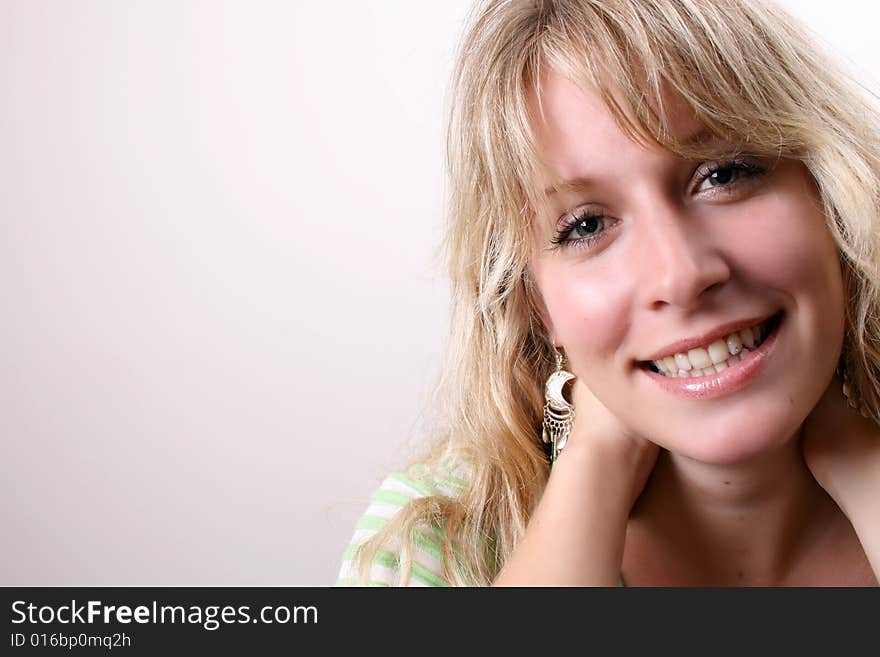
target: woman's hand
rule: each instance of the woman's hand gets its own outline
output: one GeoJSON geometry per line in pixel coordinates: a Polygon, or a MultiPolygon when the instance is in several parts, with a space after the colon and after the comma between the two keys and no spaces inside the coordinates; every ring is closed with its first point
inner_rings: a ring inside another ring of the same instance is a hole
{"type": "Polygon", "coordinates": [[[576,415],[574,426],[563,453],[570,451],[588,451],[612,468],[616,468],[629,483],[628,510],[635,503],[652,471],[659,455],[659,447],[649,440],[637,435],[622,423],[594,394],[587,385],[576,379],[573,385],[572,400],[576,415]]]}
{"type": "Polygon", "coordinates": [[[858,411],[851,408],[842,392],[840,378],[836,375],[819,402],[803,424],[802,449],[805,462],[816,480],[851,520],[863,505],[873,506],[880,498],[880,429],[872,420],[862,417],[858,411]]]}
{"type": "Polygon", "coordinates": [[[649,441],[634,435],[577,379],[571,397],[575,410],[574,426],[566,444],[554,464],[541,500],[531,517],[524,537],[505,564],[494,584],[501,586],[616,586],[619,581],[629,513],[655,464],[660,449],[649,441]]]}
{"type": "Polygon", "coordinates": [[[880,582],[880,520],[875,507],[880,497],[880,429],[872,420],[862,417],[860,413],[850,407],[841,390],[841,381],[836,375],[820,400],[803,425],[802,449],[805,462],[816,480],[832,498],[849,520],[872,567],[876,579],[880,582]]]}

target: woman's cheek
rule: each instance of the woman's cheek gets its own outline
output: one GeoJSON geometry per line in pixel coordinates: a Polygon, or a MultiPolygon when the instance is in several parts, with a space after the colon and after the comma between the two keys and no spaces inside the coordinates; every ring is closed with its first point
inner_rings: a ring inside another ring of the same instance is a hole
{"type": "Polygon", "coordinates": [[[573,278],[563,285],[557,285],[545,300],[556,331],[557,340],[565,349],[570,361],[586,368],[607,357],[613,357],[619,345],[624,341],[630,317],[629,294],[625,286],[606,279],[599,281],[594,277],[589,280],[573,278]]]}
{"type": "Polygon", "coordinates": [[[814,284],[827,275],[827,269],[816,264],[836,261],[836,249],[827,227],[818,196],[810,183],[802,166],[791,164],[783,168],[771,192],[759,195],[745,206],[744,213],[747,217],[747,248],[738,248],[737,252],[752,272],[761,272],[778,283],[779,287],[793,288],[798,284],[814,284]]]}

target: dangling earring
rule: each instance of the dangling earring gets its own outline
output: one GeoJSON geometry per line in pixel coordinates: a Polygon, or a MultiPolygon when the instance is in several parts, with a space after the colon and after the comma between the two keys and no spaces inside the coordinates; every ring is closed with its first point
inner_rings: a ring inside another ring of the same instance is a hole
{"type": "Polygon", "coordinates": [[[556,369],[548,378],[545,385],[545,399],[542,436],[543,442],[551,444],[551,467],[566,444],[575,418],[574,407],[565,400],[562,393],[562,388],[567,381],[576,378],[573,374],[562,368],[564,357],[554,346],[556,358],[556,369]]]}
{"type": "Polygon", "coordinates": [[[870,415],[860,395],[854,387],[848,371],[845,365],[845,356],[841,355],[838,366],[837,371],[842,380],[842,391],[850,407],[860,413],[863,417],[868,418],[870,415]]]}

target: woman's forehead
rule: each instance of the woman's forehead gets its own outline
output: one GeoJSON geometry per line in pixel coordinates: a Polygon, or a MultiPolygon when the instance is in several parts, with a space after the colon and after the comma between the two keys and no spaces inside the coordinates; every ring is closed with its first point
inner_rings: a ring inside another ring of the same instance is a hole
{"type": "MultiPolygon", "coordinates": [[[[612,113],[599,91],[549,69],[542,78],[539,98],[532,98],[534,136],[542,161],[541,185],[548,194],[575,184],[580,186],[587,169],[611,167],[633,149],[665,151],[658,142],[637,143],[632,136],[625,133],[618,120],[612,113]]],[[[663,120],[663,129],[674,142],[709,148],[721,146],[723,150],[730,150],[728,145],[717,144],[718,140],[678,96],[669,93],[664,95],[661,103],[655,103],[655,110],[663,120]]],[[[638,120],[624,103],[618,102],[618,106],[632,124],[638,125],[638,120]]]]}

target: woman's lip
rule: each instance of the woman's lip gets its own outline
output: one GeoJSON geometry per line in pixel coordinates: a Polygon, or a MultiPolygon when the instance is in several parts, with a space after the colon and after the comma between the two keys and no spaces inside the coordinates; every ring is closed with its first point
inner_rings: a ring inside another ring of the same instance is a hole
{"type": "Polygon", "coordinates": [[[744,359],[716,374],[698,377],[668,377],[642,368],[638,369],[668,392],[690,399],[710,399],[733,393],[751,383],[765,368],[768,361],[775,351],[781,329],[785,324],[785,317],[782,316],[771,333],[764,339],[761,345],[744,359]]]}

